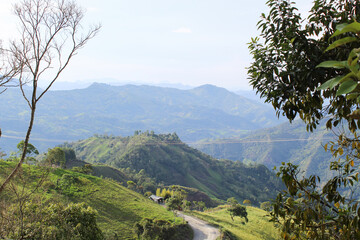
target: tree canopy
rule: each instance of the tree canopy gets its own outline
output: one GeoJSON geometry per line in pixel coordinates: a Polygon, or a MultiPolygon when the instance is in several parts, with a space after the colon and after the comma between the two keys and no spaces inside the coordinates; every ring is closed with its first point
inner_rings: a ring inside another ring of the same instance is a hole
{"type": "Polygon", "coordinates": [[[281,225],[282,237],[286,239],[360,239],[360,213],[355,190],[358,180],[358,167],[360,155],[360,140],[357,135],[357,130],[360,126],[359,118],[360,88],[359,60],[360,26],[358,22],[360,18],[360,6],[359,1],[344,0],[315,0],[307,18],[303,19],[295,7],[295,3],[285,0],[269,0],[267,4],[271,10],[268,15],[262,14],[258,26],[261,32],[259,37],[252,39],[249,48],[254,60],[248,70],[250,82],[254,89],[268,102],[272,103],[278,115],[282,114],[292,121],[299,116],[307,125],[307,129],[311,131],[319,125],[322,119],[326,118],[326,127],[330,129],[343,124],[345,128],[337,133],[338,138],[323,147],[332,153],[334,158],[328,165],[334,176],[322,182],[320,178],[314,175],[304,178],[299,167],[290,163],[283,163],[278,172],[288,190],[277,195],[271,212],[272,220],[281,225]]]}

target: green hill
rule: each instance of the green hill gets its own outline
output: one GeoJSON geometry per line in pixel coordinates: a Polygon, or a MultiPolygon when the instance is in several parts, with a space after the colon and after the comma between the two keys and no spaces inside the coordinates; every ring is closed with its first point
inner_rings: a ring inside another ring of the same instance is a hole
{"type": "Polygon", "coordinates": [[[228,160],[217,160],[181,142],[176,134],[157,134],[146,132],[129,137],[121,137],[95,136],[88,139],[72,143],[67,143],[62,146],[74,149],[78,158],[84,161],[96,164],[106,164],[121,169],[130,169],[136,172],[144,170],[147,175],[154,179],[157,184],[170,185],[178,185],[189,187],[196,188],[206,193],[211,197],[225,200],[230,197],[235,197],[240,200],[249,199],[254,203],[257,204],[275,197],[278,190],[282,188],[281,183],[272,172],[262,165],[256,165],[248,166],[238,161],[236,162],[228,160]]]}
{"type": "MultiPolygon", "coordinates": [[[[95,209],[98,213],[98,224],[106,236],[112,236],[116,233],[119,239],[134,239],[133,227],[135,223],[146,217],[174,221],[173,213],[168,211],[164,208],[141,195],[122,186],[117,182],[57,168],[52,170],[43,185],[40,193],[41,197],[53,201],[60,201],[64,203],[73,202],[83,202],[95,209]]],[[[41,168],[24,164],[23,167],[23,178],[25,178],[28,186],[32,186],[36,185],[36,179],[42,175],[41,168]]],[[[0,160],[0,181],[14,167],[15,163],[0,160]]],[[[182,223],[182,219],[176,219],[177,223],[182,223]]]]}
{"type": "Polygon", "coordinates": [[[226,139],[221,139],[210,141],[205,143],[199,142],[194,145],[194,147],[216,158],[223,158],[245,162],[253,162],[263,164],[271,169],[275,166],[281,165],[281,162],[291,162],[300,165],[302,170],[308,175],[313,174],[318,174],[322,179],[328,177],[329,171],[328,163],[331,158],[330,154],[324,151],[323,145],[332,140],[335,134],[326,130],[324,125],[321,125],[311,133],[306,131],[306,125],[300,121],[294,121],[292,124],[288,123],[284,123],[278,126],[266,129],[255,131],[240,138],[226,139]]]}

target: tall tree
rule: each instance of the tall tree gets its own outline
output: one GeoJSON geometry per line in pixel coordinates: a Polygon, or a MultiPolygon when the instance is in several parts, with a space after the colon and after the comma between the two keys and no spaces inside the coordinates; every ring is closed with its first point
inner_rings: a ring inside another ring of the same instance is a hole
{"type": "Polygon", "coordinates": [[[98,33],[100,26],[91,27],[88,32],[84,34],[81,23],[84,15],[83,10],[72,1],[62,0],[23,0],[19,3],[14,5],[14,12],[19,21],[20,29],[20,33],[17,40],[11,41],[7,50],[10,56],[7,64],[17,70],[15,77],[19,79],[19,85],[23,96],[27,103],[30,110],[30,120],[24,142],[24,148],[19,162],[12,172],[0,186],[0,192],[17,173],[25,159],[30,136],[35,119],[36,108],[39,101],[50,88],[68,65],[70,61],[86,43],[98,33]],[[50,82],[44,90],[38,89],[38,83],[46,72],[50,82]],[[25,83],[32,87],[31,94],[27,94],[23,87],[25,83]]]}
{"type": "Polygon", "coordinates": [[[252,39],[249,48],[254,60],[248,70],[250,83],[265,100],[272,103],[278,115],[282,114],[292,121],[298,116],[307,124],[307,129],[311,131],[318,126],[323,118],[327,119],[326,128],[331,129],[342,123],[349,129],[339,133],[337,140],[325,145],[325,150],[329,149],[334,157],[329,167],[335,176],[322,183],[318,176],[302,177],[299,167],[289,163],[283,163],[278,173],[287,187],[287,191],[279,194],[275,202],[271,213],[273,221],[277,222],[282,228],[282,237],[286,239],[360,239],[360,212],[357,199],[353,198],[353,188],[358,180],[358,167],[360,155],[360,140],[357,135],[356,130],[360,127],[359,116],[359,80],[359,47],[360,26],[356,21],[360,21],[360,2],[351,0],[315,0],[308,19],[302,19],[293,2],[285,0],[269,0],[267,4],[271,10],[268,15],[263,14],[258,25],[261,32],[259,37],[252,39]]]}

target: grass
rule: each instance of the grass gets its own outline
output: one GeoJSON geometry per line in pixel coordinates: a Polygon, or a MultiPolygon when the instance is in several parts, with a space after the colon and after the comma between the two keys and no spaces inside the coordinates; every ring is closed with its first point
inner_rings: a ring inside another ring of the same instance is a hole
{"type": "MultiPolygon", "coordinates": [[[[103,179],[88,175],[61,169],[52,170],[44,184],[49,189],[41,194],[48,199],[52,199],[66,203],[71,202],[84,202],[93,208],[98,211],[98,223],[103,232],[108,236],[112,236],[116,233],[120,239],[135,239],[133,228],[134,224],[144,218],[160,219],[174,221],[174,217],[173,213],[168,211],[164,208],[141,195],[124,187],[114,180],[103,179]],[[61,185],[64,181],[64,175],[76,180],[69,184],[61,185]]],[[[42,171],[41,168],[24,164],[23,169],[24,175],[28,181],[31,181],[32,186],[36,185],[36,176],[40,176],[42,171]]],[[[2,161],[0,159],[0,182],[4,178],[15,165],[15,163],[2,161]]],[[[175,218],[176,224],[182,224],[182,218],[175,218]]]]}
{"type": "Polygon", "coordinates": [[[279,231],[274,227],[273,223],[269,222],[269,218],[265,216],[267,212],[261,209],[253,207],[247,207],[248,217],[248,222],[244,224],[244,219],[236,216],[233,222],[227,210],[227,205],[223,205],[216,208],[203,212],[192,211],[192,214],[210,223],[218,226],[230,232],[240,240],[275,240],[280,239],[279,231]]]}

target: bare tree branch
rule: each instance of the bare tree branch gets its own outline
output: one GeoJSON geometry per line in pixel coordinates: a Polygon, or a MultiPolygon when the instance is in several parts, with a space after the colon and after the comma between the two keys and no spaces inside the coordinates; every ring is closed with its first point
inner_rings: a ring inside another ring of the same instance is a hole
{"type": "Polygon", "coordinates": [[[84,15],[83,10],[76,5],[75,2],[66,0],[23,0],[14,6],[14,12],[20,22],[21,27],[19,40],[10,42],[10,47],[8,51],[11,55],[12,62],[16,67],[16,71],[13,76],[18,76],[22,95],[27,102],[31,111],[30,119],[27,132],[25,138],[23,151],[19,162],[12,172],[6,179],[0,187],[0,193],[19,170],[26,157],[26,152],[35,117],[36,108],[38,102],[50,88],[68,65],[73,56],[75,56],[82,47],[99,32],[101,25],[93,26],[84,36],[79,32],[82,28],[81,23],[84,15]],[[44,91],[38,93],[38,82],[40,78],[45,72],[52,75],[50,82],[44,91]],[[22,85],[27,83],[31,83],[32,90],[31,97],[26,95],[22,85]]]}

